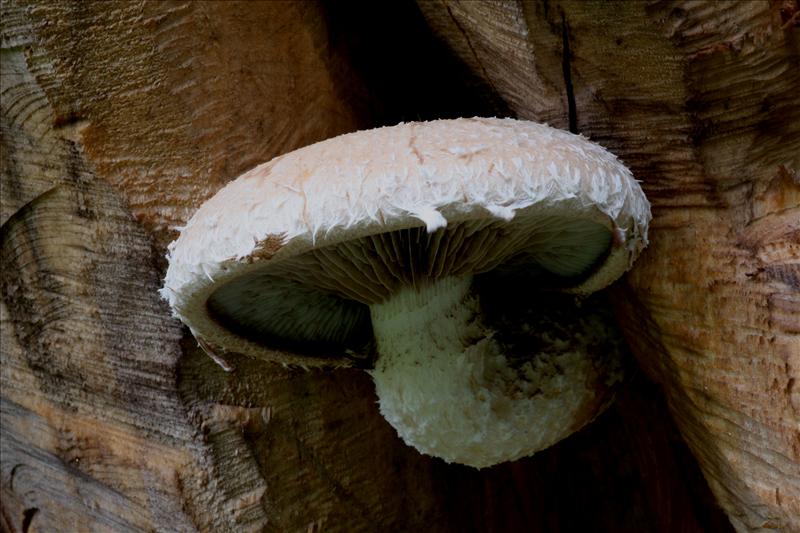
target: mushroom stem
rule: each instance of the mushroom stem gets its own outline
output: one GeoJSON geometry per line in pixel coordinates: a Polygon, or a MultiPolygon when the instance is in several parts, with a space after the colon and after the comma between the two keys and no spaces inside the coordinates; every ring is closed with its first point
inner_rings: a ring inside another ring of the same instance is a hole
{"type": "MultiPolygon", "coordinates": [[[[597,348],[608,335],[604,323],[595,317],[576,318],[569,313],[559,319],[521,325],[522,331],[536,338],[535,347],[522,362],[516,356],[512,365],[504,352],[506,347],[483,319],[478,296],[472,290],[472,279],[450,277],[419,287],[406,287],[389,300],[370,306],[378,357],[372,373],[382,413],[405,442],[422,452],[445,460],[481,468],[530,455],[555,443],[589,422],[609,399],[600,382],[618,377],[597,375],[597,348]]],[[[617,356],[610,352],[600,357],[617,356]]]]}
{"type": "Polygon", "coordinates": [[[451,461],[482,467],[529,453],[516,443],[519,413],[514,407],[515,395],[525,397],[536,393],[528,382],[519,382],[517,372],[509,367],[499,345],[493,338],[494,332],[483,324],[478,297],[471,292],[472,278],[444,278],[424,287],[406,287],[388,301],[370,307],[379,356],[372,372],[383,415],[406,442],[421,451],[451,461]]]}

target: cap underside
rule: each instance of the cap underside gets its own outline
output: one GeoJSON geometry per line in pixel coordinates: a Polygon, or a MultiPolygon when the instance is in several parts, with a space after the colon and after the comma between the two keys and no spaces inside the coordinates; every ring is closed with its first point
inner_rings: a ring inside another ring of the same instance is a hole
{"type": "Polygon", "coordinates": [[[403,287],[427,285],[439,279],[489,273],[510,274],[509,279],[544,288],[567,288],[579,284],[606,258],[612,244],[612,223],[588,214],[585,218],[532,212],[520,214],[510,222],[496,219],[470,220],[450,223],[447,227],[430,233],[422,226],[368,236],[308,251],[285,259],[260,261],[257,268],[222,285],[207,300],[208,314],[215,322],[235,335],[268,348],[290,350],[310,356],[337,357],[346,351],[363,352],[372,339],[369,305],[384,302],[403,287]]]}

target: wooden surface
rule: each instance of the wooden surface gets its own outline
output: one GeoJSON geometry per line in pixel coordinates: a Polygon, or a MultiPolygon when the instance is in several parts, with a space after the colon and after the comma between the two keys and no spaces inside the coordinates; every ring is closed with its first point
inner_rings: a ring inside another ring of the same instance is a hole
{"type": "Polygon", "coordinates": [[[613,4],[587,1],[476,3],[442,0],[419,3],[428,21],[438,35],[500,94],[515,114],[579,132],[609,148],[631,167],[654,206],[650,245],[626,280],[614,290],[618,315],[639,363],[663,386],[672,412],[712,488],[738,530],[800,531],[800,280],[800,50],[800,8],[796,1],[690,2],[630,2],[613,4]]]}
{"type": "MultiPolygon", "coordinates": [[[[535,457],[480,472],[423,457],[402,444],[378,414],[370,380],[359,371],[303,373],[232,356],[228,374],[209,359],[156,295],[163,274],[165,246],[200,203],[249,166],[295,148],[346,131],[405,120],[481,114],[534,113],[519,106],[536,104],[554,125],[569,127],[569,105],[552,105],[564,92],[556,72],[562,65],[558,38],[544,57],[517,45],[491,68],[510,68],[518,58],[527,65],[505,82],[453,54],[428,29],[447,35],[428,8],[426,20],[411,2],[379,7],[309,3],[86,3],[2,1],[1,138],[2,146],[0,378],[0,480],[3,528],[12,531],[626,531],[729,531],[655,387],[635,370],[616,404],[590,427],[535,457]],[[555,70],[550,93],[532,88],[530,76],[549,65],[555,70]]],[[[624,154],[632,121],[604,131],[604,114],[587,107],[575,123],[584,129],[594,112],[603,143],[624,154]]],[[[650,369],[668,387],[670,405],[696,452],[699,443],[679,405],[682,384],[650,369]]],[[[672,361],[651,330],[653,361],[672,361]]],[[[637,307],[658,320],[647,290],[637,307]]],[[[637,174],[654,152],[639,151],[637,174]]],[[[751,243],[767,242],[771,233],[752,233],[751,243]]],[[[617,291],[635,291],[641,276],[617,291]]],[[[487,17],[480,23],[490,29],[497,20],[487,17]]],[[[632,15],[618,24],[640,25],[632,15]]],[[[547,27],[561,37],[557,20],[547,27]]],[[[512,30],[496,38],[515,40],[512,30]]],[[[469,36],[467,22],[457,33],[469,36]]]]}

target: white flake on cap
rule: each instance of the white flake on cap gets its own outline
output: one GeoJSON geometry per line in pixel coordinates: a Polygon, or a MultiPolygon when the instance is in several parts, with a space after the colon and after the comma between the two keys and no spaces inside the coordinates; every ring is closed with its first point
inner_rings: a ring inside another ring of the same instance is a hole
{"type": "Polygon", "coordinates": [[[412,213],[416,217],[420,219],[425,225],[428,233],[432,233],[439,229],[447,228],[447,220],[439,211],[434,208],[428,207],[424,207],[412,213]]]}

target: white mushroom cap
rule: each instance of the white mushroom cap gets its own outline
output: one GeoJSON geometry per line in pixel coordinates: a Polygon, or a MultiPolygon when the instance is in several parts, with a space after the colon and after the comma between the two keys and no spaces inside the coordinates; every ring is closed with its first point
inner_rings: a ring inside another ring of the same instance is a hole
{"type": "MultiPolygon", "coordinates": [[[[649,205],[637,182],[613,154],[581,137],[537,123],[507,119],[475,118],[404,124],[343,135],[280,156],[245,173],[201,206],[169,248],[169,266],[162,291],[176,315],[207,345],[263,358],[308,366],[348,365],[351,361],[341,358],[310,358],[281,350],[233,330],[209,314],[207,303],[212,294],[227,283],[311,250],[380,233],[423,226],[430,232],[464,220],[522,222],[542,216],[594,220],[613,232],[614,244],[605,259],[572,291],[586,294],[604,287],[624,272],[646,244],[646,231],[650,216],[649,205]]],[[[339,298],[324,296],[314,302],[312,310],[322,306],[335,323],[337,316],[352,329],[362,319],[356,306],[341,311],[339,298]]],[[[558,251],[538,258],[540,265],[550,260],[556,268],[560,259],[558,251]]],[[[276,312],[306,315],[293,300],[291,309],[281,309],[276,312]]],[[[276,295],[296,291],[296,284],[276,288],[276,295]]],[[[335,330],[336,324],[321,327],[335,330]]]]}
{"type": "MultiPolygon", "coordinates": [[[[472,288],[486,276],[581,295],[601,289],[623,274],[645,245],[650,206],[638,184],[614,155],[581,137],[526,121],[475,118],[406,124],[340,136],[281,156],[244,174],[203,205],[171,246],[163,296],[209,352],[232,351],[301,367],[352,365],[352,353],[375,349],[378,355],[372,371],[383,414],[405,441],[425,453],[478,467],[523,457],[552,444],[589,422],[608,403],[610,386],[617,381],[621,342],[609,332],[607,320],[593,310],[556,313],[559,317],[530,319],[548,331],[536,331],[506,315],[499,323],[484,315],[483,297],[472,288]],[[510,338],[524,340],[508,342],[502,329],[519,329],[510,338]]],[[[548,298],[537,295],[530,305],[549,310],[548,298]]]]}

